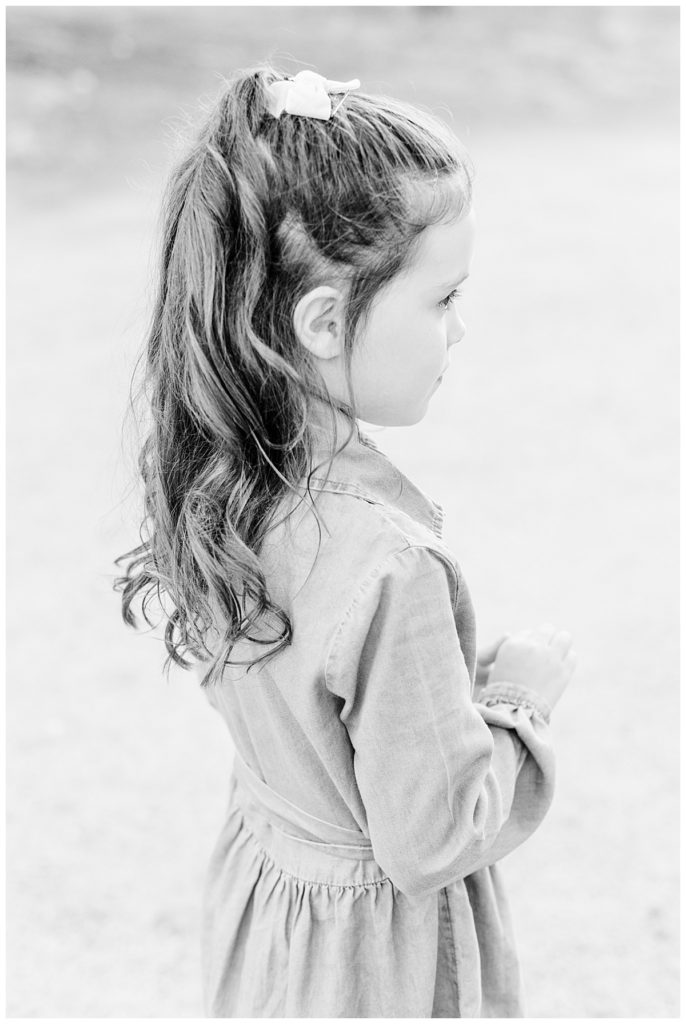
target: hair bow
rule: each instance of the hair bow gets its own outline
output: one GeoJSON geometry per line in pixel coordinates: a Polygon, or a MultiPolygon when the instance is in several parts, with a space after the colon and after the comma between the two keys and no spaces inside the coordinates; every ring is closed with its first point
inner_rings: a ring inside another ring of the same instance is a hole
{"type": "MultiPolygon", "coordinates": [[[[332,114],[331,93],[346,93],[361,86],[358,78],[347,82],[329,81],[314,71],[305,70],[296,74],[294,79],[275,82],[266,88],[269,95],[268,106],[271,114],[278,118],[283,112],[294,115],[308,116],[323,120],[329,120],[332,114]]],[[[335,109],[343,102],[344,95],[335,109]]]]}

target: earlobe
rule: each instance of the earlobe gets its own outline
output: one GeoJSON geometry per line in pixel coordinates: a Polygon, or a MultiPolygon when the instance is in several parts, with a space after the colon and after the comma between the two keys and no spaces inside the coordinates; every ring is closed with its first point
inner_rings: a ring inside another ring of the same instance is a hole
{"type": "Polygon", "coordinates": [[[317,358],[330,359],[342,355],[344,347],[344,299],[340,290],[327,286],[320,286],[310,291],[297,302],[293,314],[293,323],[296,334],[300,342],[317,358]]]}

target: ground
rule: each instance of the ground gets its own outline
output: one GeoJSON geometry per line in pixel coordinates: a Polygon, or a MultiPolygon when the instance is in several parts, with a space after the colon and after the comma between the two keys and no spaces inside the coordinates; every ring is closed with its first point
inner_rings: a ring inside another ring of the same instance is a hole
{"type": "MultiPolygon", "coordinates": [[[[573,631],[580,660],[576,678],[553,716],[559,761],[557,799],[540,831],[504,864],[533,1017],[654,1017],[678,1015],[678,237],[677,10],[664,8],[425,9],[286,8],[274,18],[274,47],[339,78],[352,77],[452,113],[477,167],[478,248],[463,310],[469,328],[425,420],[418,427],[373,431],[378,444],[447,511],[446,538],[469,580],[483,643],[500,632],[547,620],[573,631]]],[[[137,543],[132,430],[121,436],[130,377],[145,325],[155,264],[151,250],[171,127],[224,72],[268,54],[261,20],[251,9],[15,8],[8,11],[8,1015],[22,1017],[190,1017],[200,1015],[199,908],[205,865],[224,813],[231,749],[228,734],[189,675],[162,676],[161,641],[124,630],[111,589],[113,557],[137,543]]]]}

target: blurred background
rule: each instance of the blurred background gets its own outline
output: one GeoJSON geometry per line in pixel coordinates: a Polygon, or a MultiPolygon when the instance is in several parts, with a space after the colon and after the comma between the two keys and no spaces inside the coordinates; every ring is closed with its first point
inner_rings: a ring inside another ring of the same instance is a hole
{"type": "Polygon", "coordinates": [[[206,862],[222,822],[232,755],[229,735],[189,674],[164,675],[161,640],[124,629],[112,586],[114,557],[136,545],[139,514],[133,434],[123,427],[131,377],[149,313],[160,190],[185,133],[198,123],[230,71],[269,59],[291,73],[306,67],[429,107],[447,120],[469,148],[476,167],[477,251],[463,306],[468,332],[424,422],[413,428],[368,428],[379,445],[447,511],[446,537],[470,582],[483,644],[503,632],[547,620],[573,631],[580,661],[576,679],[553,716],[559,764],[557,800],[537,835],[504,861],[532,1017],[678,1017],[678,104],[679,8],[670,7],[221,7],[8,7],[7,14],[8,578],[8,1015],[19,1017],[200,1017],[199,913],[206,862]]]}

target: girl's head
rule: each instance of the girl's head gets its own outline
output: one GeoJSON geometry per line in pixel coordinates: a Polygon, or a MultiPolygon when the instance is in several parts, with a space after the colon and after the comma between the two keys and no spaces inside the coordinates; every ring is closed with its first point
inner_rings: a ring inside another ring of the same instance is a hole
{"type": "Polygon", "coordinates": [[[279,499],[312,469],[310,429],[315,409],[328,408],[382,424],[412,423],[420,419],[447,359],[447,350],[464,332],[449,296],[468,269],[472,245],[471,164],[461,145],[439,121],[402,103],[351,92],[328,119],[270,113],[269,86],[284,77],[268,67],[239,74],[230,81],[191,150],[171,175],[165,211],[160,285],[147,347],[147,378],[153,422],[140,459],[146,486],[147,537],[134,554],[121,581],[125,618],[132,623],[131,602],[140,591],[171,599],[166,643],[173,659],[183,663],[183,650],[207,659],[208,630],[218,631],[222,642],[211,658],[214,678],[237,639],[288,643],[291,625],[287,613],[271,604],[259,563],[259,548],[279,499]],[[267,614],[276,615],[284,627],[265,641],[251,635],[267,614]]]}
{"type": "Polygon", "coordinates": [[[449,348],[463,337],[465,328],[454,304],[459,286],[467,276],[474,242],[474,215],[471,209],[459,219],[431,225],[424,229],[408,262],[373,298],[353,345],[348,376],[344,358],[344,327],[345,293],[325,286],[310,292],[300,302],[295,314],[296,334],[318,358],[318,368],[327,385],[330,394],[343,400],[351,384],[356,413],[365,421],[384,425],[407,425],[421,420],[447,366],[449,348]],[[320,309],[325,319],[318,320],[320,309]],[[339,322],[334,318],[340,308],[339,322]]]}

